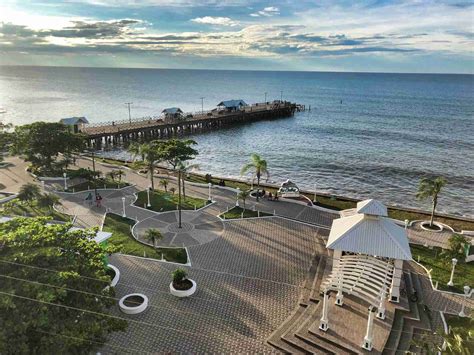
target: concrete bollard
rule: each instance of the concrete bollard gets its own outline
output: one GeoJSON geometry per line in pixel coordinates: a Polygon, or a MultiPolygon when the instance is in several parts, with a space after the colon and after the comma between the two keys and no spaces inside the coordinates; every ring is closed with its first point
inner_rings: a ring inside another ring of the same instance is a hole
{"type": "Polygon", "coordinates": [[[244,217],[244,213],[242,211],[241,216],[242,220],[244,217]]]}

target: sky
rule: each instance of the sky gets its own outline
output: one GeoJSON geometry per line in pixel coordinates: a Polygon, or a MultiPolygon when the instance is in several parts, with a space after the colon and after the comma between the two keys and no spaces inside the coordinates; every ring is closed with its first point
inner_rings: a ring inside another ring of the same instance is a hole
{"type": "Polygon", "coordinates": [[[0,0],[0,65],[29,65],[109,67],[270,70],[449,73],[474,73],[474,1],[408,0],[395,1],[387,0],[344,1],[334,0],[290,0],[272,1],[250,0],[0,0]]]}

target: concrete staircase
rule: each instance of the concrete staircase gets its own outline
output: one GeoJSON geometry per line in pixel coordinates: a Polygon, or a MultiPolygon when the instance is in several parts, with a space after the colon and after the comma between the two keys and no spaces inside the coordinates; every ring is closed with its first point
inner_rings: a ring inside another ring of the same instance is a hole
{"type": "Polygon", "coordinates": [[[314,259],[301,293],[299,301],[297,306],[289,317],[270,336],[267,340],[268,344],[281,351],[288,354],[357,354],[352,350],[347,348],[321,335],[317,328],[319,324],[319,315],[320,300],[319,290],[326,265],[327,260],[326,256],[317,255],[314,259]]]}
{"type": "Polygon", "coordinates": [[[385,346],[385,348],[382,354],[389,355],[403,354],[408,351],[413,349],[413,340],[415,336],[427,331],[431,333],[431,322],[429,317],[423,306],[420,302],[423,298],[422,288],[420,282],[419,277],[416,273],[406,272],[404,276],[408,299],[409,311],[404,311],[400,309],[396,310],[391,332],[385,346]],[[411,300],[410,297],[413,291],[417,291],[418,301],[411,300]]]}

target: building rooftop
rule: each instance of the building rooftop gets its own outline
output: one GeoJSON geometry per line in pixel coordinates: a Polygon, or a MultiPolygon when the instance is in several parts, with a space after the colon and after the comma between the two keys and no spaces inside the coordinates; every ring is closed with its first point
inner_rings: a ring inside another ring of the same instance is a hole
{"type": "Polygon", "coordinates": [[[64,118],[60,120],[60,123],[62,123],[66,125],[76,125],[80,123],[87,124],[89,123],[86,117],[71,117],[69,118],[64,118]]]}

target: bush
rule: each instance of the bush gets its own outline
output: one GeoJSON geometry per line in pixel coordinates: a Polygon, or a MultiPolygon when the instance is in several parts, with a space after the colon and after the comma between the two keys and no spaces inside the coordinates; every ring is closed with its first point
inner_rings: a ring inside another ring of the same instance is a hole
{"type": "Polygon", "coordinates": [[[178,283],[179,283],[186,279],[187,277],[187,273],[185,270],[181,269],[177,269],[172,273],[173,281],[173,282],[178,283]]]}

